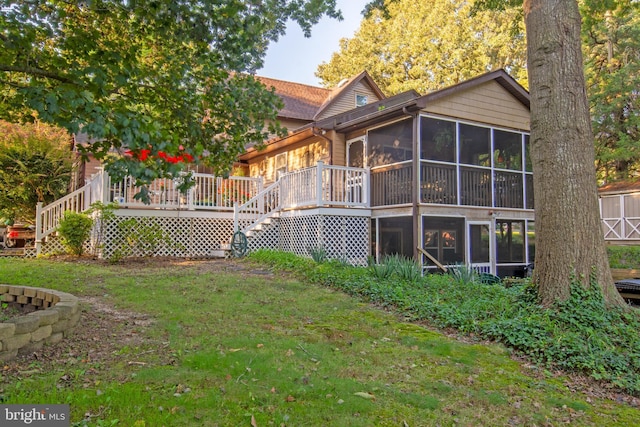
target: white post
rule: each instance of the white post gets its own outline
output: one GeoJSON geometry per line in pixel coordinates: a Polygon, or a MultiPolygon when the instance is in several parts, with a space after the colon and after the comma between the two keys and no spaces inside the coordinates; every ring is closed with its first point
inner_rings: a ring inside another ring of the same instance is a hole
{"type": "Polygon", "coordinates": [[[239,230],[239,206],[238,202],[234,202],[234,209],[233,228],[233,233],[234,233],[239,230]]]}
{"type": "Polygon", "coordinates": [[[370,169],[368,166],[363,173],[363,183],[361,191],[362,191],[362,201],[364,205],[364,207],[369,208],[370,208],[370,169]]]}
{"type": "Polygon", "coordinates": [[[317,206],[319,207],[323,206],[323,161],[318,161],[317,165],[316,174],[316,190],[317,206]]]}
{"type": "Polygon", "coordinates": [[[36,206],[36,232],[35,241],[36,255],[40,255],[42,248],[42,234],[43,234],[42,230],[44,226],[43,223],[42,212],[43,202],[38,202],[36,206]]]}
{"type": "Polygon", "coordinates": [[[263,187],[263,179],[261,176],[260,178],[257,182],[257,185],[256,196],[258,196],[258,211],[260,214],[264,214],[265,212],[264,199],[264,195],[262,195],[263,187]]]}
{"type": "Polygon", "coordinates": [[[110,175],[104,170],[102,170],[100,174],[101,174],[102,194],[101,201],[105,204],[107,204],[111,202],[110,192],[111,182],[110,175]]]}

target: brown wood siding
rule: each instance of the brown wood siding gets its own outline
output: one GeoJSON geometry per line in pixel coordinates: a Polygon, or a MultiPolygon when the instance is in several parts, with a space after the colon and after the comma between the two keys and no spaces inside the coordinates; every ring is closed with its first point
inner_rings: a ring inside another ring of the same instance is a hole
{"type": "Polygon", "coordinates": [[[423,111],[436,114],[448,116],[460,119],[526,131],[530,130],[530,113],[528,109],[494,80],[473,89],[434,102],[428,105],[423,111]]]}
{"type": "Polygon", "coordinates": [[[331,164],[339,166],[346,166],[346,142],[345,135],[341,133],[337,133],[334,131],[330,131],[332,132],[328,132],[326,136],[332,139],[332,145],[331,164]]]}
{"type": "Polygon", "coordinates": [[[379,99],[374,91],[366,84],[361,81],[349,90],[339,94],[337,98],[332,103],[317,119],[318,120],[348,111],[354,109],[356,106],[356,93],[368,96],[368,104],[377,102],[379,99]]]}

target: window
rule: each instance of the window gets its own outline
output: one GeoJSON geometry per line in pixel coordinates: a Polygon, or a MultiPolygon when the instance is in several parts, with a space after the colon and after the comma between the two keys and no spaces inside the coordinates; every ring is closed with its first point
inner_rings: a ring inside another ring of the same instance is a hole
{"type": "Polygon", "coordinates": [[[368,104],[368,96],[364,94],[356,94],[356,107],[360,107],[368,104]]]}
{"type": "Polygon", "coordinates": [[[286,153],[281,153],[276,155],[275,158],[275,180],[279,179],[281,175],[287,172],[287,153],[285,152],[286,153]]]}
{"type": "Polygon", "coordinates": [[[452,264],[464,262],[464,219],[460,218],[428,217],[423,217],[423,227],[424,231],[423,238],[423,249],[443,264],[452,264]]]}

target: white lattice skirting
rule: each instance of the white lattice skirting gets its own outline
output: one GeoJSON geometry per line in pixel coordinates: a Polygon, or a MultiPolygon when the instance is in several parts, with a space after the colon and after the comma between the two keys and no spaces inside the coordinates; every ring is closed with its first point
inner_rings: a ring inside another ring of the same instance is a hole
{"type": "MultiPolygon", "coordinates": [[[[94,229],[91,242],[86,247],[87,253],[94,253],[94,247],[99,246],[98,252],[103,259],[116,259],[129,257],[160,256],[196,258],[218,257],[233,235],[233,220],[229,218],[174,217],[122,215],[107,223],[103,229],[102,238],[98,238],[98,224],[94,229]]],[[[248,250],[253,251],[263,248],[277,249],[309,257],[312,250],[322,248],[330,259],[343,259],[354,265],[365,265],[369,254],[369,231],[370,221],[368,217],[356,216],[313,214],[293,216],[272,219],[270,223],[262,225],[261,229],[252,233],[248,239],[248,250]]],[[[64,253],[64,248],[57,236],[49,236],[42,249],[43,254],[64,253]]]]}
{"type": "Polygon", "coordinates": [[[337,215],[312,215],[308,216],[300,216],[284,217],[280,219],[280,229],[278,246],[281,250],[294,253],[303,256],[309,256],[312,250],[322,248],[330,259],[343,259],[354,265],[366,265],[369,253],[369,232],[370,220],[366,217],[361,217],[337,215]]]}

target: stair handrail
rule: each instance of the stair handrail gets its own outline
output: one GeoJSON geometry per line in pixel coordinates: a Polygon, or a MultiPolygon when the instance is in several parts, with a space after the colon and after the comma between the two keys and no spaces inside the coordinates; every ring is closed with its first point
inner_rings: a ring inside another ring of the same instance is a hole
{"type": "Polygon", "coordinates": [[[36,230],[35,243],[37,255],[41,252],[43,240],[57,229],[60,221],[66,211],[72,211],[80,213],[88,210],[93,202],[97,201],[100,196],[103,189],[105,176],[107,176],[103,170],[96,174],[82,187],[51,203],[43,207],[43,202],[38,202],[36,206],[36,230]]]}
{"type": "Polygon", "coordinates": [[[241,231],[245,233],[255,227],[267,218],[272,216],[281,209],[280,189],[282,180],[278,180],[242,204],[235,203],[234,208],[233,227],[234,231],[241,231]],[[240,216],[242,215],[244,219],[248,219],[252,223],[248,226],[240,228],[240,216]]]}

